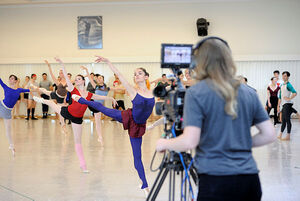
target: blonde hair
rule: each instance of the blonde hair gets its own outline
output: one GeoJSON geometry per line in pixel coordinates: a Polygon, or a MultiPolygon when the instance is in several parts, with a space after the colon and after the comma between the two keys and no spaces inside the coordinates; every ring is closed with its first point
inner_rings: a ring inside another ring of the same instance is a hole
{"type": "Polygon", "coordinates": [[[225,43],[220,40],[216,39],[209,39],[202,44],[199,48],[195,50],[194,55],[195,60],[196,64],[196,68],[194,69],[195,79],[200,81],[201,80],[208,79],[212,82],[213,86],[217,93],[223,97],[226,103],[224,109],[226,113],[234,118],[238,117],[237,116],[237,99],[238,87],[240,86],[240,82],[235,78],[236,71],[236,67],[233,60],[230,49],[225,43]]]}

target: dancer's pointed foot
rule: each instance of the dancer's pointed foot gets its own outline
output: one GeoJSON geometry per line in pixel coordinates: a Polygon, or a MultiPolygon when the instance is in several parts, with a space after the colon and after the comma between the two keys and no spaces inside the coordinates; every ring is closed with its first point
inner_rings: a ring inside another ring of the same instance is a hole
{"type": "Polygon", "coordinates": [[[146,198],[147,198],[150,192],[150,191],[149,187],[147,187],[141,190],[145,191],[144,192],[146,198]]]}
{"type": "Polygon", "coordinates": [[[78,102],[78,100],[82,97],[76,94],[73,94],[72,96],[72,100],[73,99],[78,102]]]}
{"type": "Polygon", "coordinates": [[[80,168],[83,174],[84,173],[89,173],[89,169],[88,171],[86,166],[82,167],[80,167],[80,168]]]}
{"type": "Polygon", "coordinates": [[[104,146],[104,143],[102,135],[99,135],[98,140],[98,142],[102,145],[100,146],[104,146]]]}
{"type": "Polygon", "coordinates": [[[15,156],[15,152],[16,152],[14,147],[15,146],[11,145],[10,144],[9,149],[12,153],[13,156],[15,156]]]}
{"type": "Polygon", "coordinates": [[[36,96],[33,96],[33,100],[39,103],[44,103],[44,99],[36,96]]]}
{"type": "Polygon", "coordinates": [[[151,125],[146,127],[146,131],[149,131],[153,129],[154,128],[153,124],[151,125]]]}

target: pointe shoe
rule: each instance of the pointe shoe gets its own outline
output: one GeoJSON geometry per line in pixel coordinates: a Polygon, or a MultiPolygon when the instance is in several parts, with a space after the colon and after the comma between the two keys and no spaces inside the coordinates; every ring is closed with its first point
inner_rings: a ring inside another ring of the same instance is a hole
{"type": "Polygon", "coordinates": [[[80,168],[82,172],[83,173],[87,173],[85,174],[89,173],[89,169],[88,171],[86,167],[80,167],[80,168]]]}
{"type": "Polygon", "coordinates": [[[33,100],[39,103],[44,103],[44,99],[42,98],[36,97],[38,96],[33,96],[33,100]]]}
{"type": "Polygon", "coordinates": [[[82,97],[76,94],[73,94],[72,96],[72,100],[73,99],[78,102],[78,100],[82,97]]]}
{"type": "Polygon", "coordinates": [[[9,148],[9,149],[12,153],[14,157],[15,156],[15,152],[16,152],[14,147],[10,145],[9,148]]]}
{"type": "Polygon", "coordinates": [[[142,189],[144,192],[145,197],[147,198],[150,192],[150,191],[149,187],[142,189]]]}
{"type": "Polygon", "coordinates": [[[144,190],[143,191],[146,198],[147,198],[150,192],[150,191],[149,187],[144,188],[142,189],[142,184],[140,183],[138,187],[140,188],[138,189],[144,190]]]}

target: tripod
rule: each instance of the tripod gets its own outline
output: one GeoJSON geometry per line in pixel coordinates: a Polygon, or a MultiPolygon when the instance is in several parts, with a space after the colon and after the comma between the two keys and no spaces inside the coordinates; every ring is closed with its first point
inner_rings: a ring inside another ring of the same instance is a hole
{"type": "MultiPolygon", "coordinates": [[[[169,201],[174,201],[175,199],[175,171],[178,175],[180,172],[181,178],[181,185],[182,183],[184,171],[184,168],[180,160],[179,154],[173,151],[171,151],[164,159],[159,169],[161,169],[160,170],[157,176],[149,194],[146,200],[147,201],[155,201],[156,198],[166,178],[168,173],[170,172],[169,177],[169,201]]],[[[186,153],[182,153],[185,165],[187,167],[190,163],[192,159],[191,154],[186,153]]],[[[192,166],[189,171],[190,176],[191,175],[194,182],[196,185],[197,178],[197,174],[193,166],[192,166]]],[[[186,198],[187,182],[185,182],[184,188],[185,196],[185,200],[186,198]]],[[[182,184],[181,186],[181,193],[182,191],[182,184]]],[[[180,200],[182,201],[182,196],[180,196],[181,198],[180,200]]]]}

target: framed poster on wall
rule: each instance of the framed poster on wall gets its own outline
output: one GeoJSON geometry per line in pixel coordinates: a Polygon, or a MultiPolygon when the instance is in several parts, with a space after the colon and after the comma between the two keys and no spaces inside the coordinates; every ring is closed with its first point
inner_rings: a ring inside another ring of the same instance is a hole
{"type": "Polygon", "coordinates": [[[78,45],[79,49],[102,49],[103,47],[102,26],[102,16],[80,16],[77,18],[78,22],[78,45]]]}

